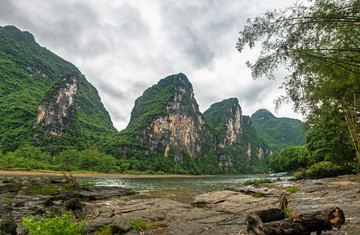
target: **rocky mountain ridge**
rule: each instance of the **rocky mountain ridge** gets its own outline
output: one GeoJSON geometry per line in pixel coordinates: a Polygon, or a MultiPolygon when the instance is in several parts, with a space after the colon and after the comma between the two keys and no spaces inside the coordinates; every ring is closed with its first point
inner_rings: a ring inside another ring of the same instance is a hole
{"type": "Polygon", "coordinates": [[[0,131],[0,144],[3,152],[12,151],[24,145],[35,145],[44,147],[53,154],[57,153],[57,146],[60,151],[68,149],[86,149],[98,141],[96,136],[115,131],[108,113],[102,104],[96,88],[92,86],[75,66],[59,57],[45,48],[41,47],[35,40],[34,36],[27,32],[23,32],[13,26],[0,27],[0,115],[0,123],[2,127],[0,131]]]}
{"type": "Polygon", "coordinates": [[[253,127],[250,119],[243,116],[239,102],[235,97],[213,104],[203,115],[199,110],[191,84],[186,75],[180,73],[172,75],[160,80],[157,84],[149,88],[137,99],[133,108],[129,125],[121,133],[126,136],[126,140],[132,139],[144,149],[134,147],[131,151],[127,142],[119,141],[119,145],[122,150],[122,156],[127,158],[139,151],[150,157],[157,154],[172,158],[178,164],[183,164],[188,159],[195,161],[195,165],[206,165],[222,169],[222,171],[239,171],[247,169],[253,164],[263,161],[271,152],[258,135],[253,127]]]}
{"type": "Polygon", "coordinates": [[[0,150],[4,153],[17,150],[21,146],[38,146],[53,156],[69,150],[81,151],[90,149],[108,154],[118,164],[113,168],[122,171],[130,169],[154,172],[160,171],[192,174],[209,173],[261,172],[265,170],[265,158],[271,154],[271,150],[258,133],[252,120],[243,114],[237,98],[232,98],[213,104],[203,115],[199,110],[192,85],[186,75],[181,73],[168,76],[149,88],[136,100],[128,126],[120,132],[116,132],[109,115],[102,103],[96,88],[92,86],[75,66],[37,44],[31,33],[21,31],[13,26],[0,27],[0,95],[0,125],[5,128],[0,129],[0,150]]]}
{"type": "Polygon", "coordinates": [[[72,76],[68,75],[63,77],[58,83],[58,89],[56,90],[56,94],[49,99],[44,99],[41,103],[38,109],[39,111],[34,126],[41,125],[46,136],[61,136],[65,134],[71,125],[75,118],[75,105],[76,97],[78,92],[79,80],[79,76],[72,76]]]}
{"type": "MultiPolygon", "coordinates": [[[[173,92],[174,92],[173,98],[170,101],[164,108],[166,110],[164,114],[154,118],[149,125],[143,131],[143,135],[138,137],[139,144],[150,146],[148,154],[152,154],[159,150],[166,158],[169,154],[170,148],[173,148],[177,152],[175,160],[182,162],[181,155],[182,150],[188,153],[193,157],[196,157],[200,155],[202,146],[203,146],[206,138],[211,138],[208,130],[205,124],[205,120],[200,112],[196,101],[194,97],[192,86],[185,75],[179,74],[168,78],[175,84],[173,92]]],[[[134,108],[136,110],[136,102],[134,108]]]]}
{"type": "Polygon", "coordinates": [[[300,145],[305,145],[305,134],[302,130],[302,123],[300,120],[289,118],[278,118],[274,116],[271,112],[265,109],[258,109],[251,117],[254,127],[257,131],[262,137],[265,142],[273,151],[277,151],[289,146],[300,145]]]}

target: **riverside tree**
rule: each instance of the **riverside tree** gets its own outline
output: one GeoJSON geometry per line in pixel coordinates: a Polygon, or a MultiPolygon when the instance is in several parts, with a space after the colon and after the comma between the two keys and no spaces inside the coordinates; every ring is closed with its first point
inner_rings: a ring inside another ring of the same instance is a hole
{"type": "Polygon", "coordinates": [[[282,103],[290,100],[294,102],[294,110],[302,113],[307,116],[307,123],[312,127],[316,125],[316,121],[324,112],[335,113],[341,116],[348,130],[349,135],[352,141],[351,145],[356,153],[360,164],[360,138],[359,134],[360,106],[360,0],[309,0],[309,2],[296,4],[283,10],[272,10],[252,20],[250,19],[241,32],[236,47],[240,53],[247,46],[253,48],[258,41],[262,44],[260,54],[255,62],[246,62],[251,69],[254,78],[265,77],[269,79],[274,79],[274,73],[280,68],[285,68],[289,73],[284,79],[283,86],[287,95],[278,98],[276,102],[277,107],[282,103]]]}

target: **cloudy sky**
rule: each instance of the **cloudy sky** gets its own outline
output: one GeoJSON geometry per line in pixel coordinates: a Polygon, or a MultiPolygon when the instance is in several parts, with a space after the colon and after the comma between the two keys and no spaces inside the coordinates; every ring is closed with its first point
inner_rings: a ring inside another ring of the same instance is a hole
{"type": "Polygon", "coordinates": [[[205,111],[213,103],[232,97],[238,97],[244,115],[250,115],[258,109],[265,108],[273,112],[275,116],[301,118],[300,114],[294,114],[291,109],[291,105],[284,106],[275,114],[274,109],[274,100],[284,92],[277,88],[282,84],[281,72],[275,82],[262,79],[254,81],[251,76],[251,72],[244,63],[256,59],[256,51],[248,50],[241,54],[235,49],[238,33],[242,29],[248,18],[253,18],[262,14],[268,9],[283,8],[295,2],[295,0],[180,0],[39,0],[0,0],[0,25],[14,25],[23,30],[31,32],[39,44],[76,65],[87,78],[98,90],[102,100],[111,117],[116,129],[121,130],[127,126],[135,99],[141,95],[145,89],[169,75],[181,72],[187,75],[194,88],[195,97],[199,104],[201,111],[205,111]]]}

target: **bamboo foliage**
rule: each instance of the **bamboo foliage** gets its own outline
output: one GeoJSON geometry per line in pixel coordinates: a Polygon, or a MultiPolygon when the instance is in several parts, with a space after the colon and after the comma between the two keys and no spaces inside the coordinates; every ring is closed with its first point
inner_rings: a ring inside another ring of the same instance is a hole
{"type": "Polygon", "coordinates": [[[306,4],[298,3],[283,10],[271,10],[253,20],[248,20],[248,24],[242,30],[236,46],[240,53],[247,46],[254,48],[258,42],[261,47],[260,54],[255,61],[247,63],[255,79],[264,77],[273,80],[279,68],[285,69],[289,72],[284,78],[283,87],[286,95],[280,97],[276,102],[277,107],[285,102],[292,101],[294,105],[294,110],[300,112],[306,116],[307,125],[310,129],[318,125],[325,113],[330,116],[336,113],[340,119],[333,117],[333,123],[341,119],[341,123],[336,123],[340,127],[348,130],[347,134],[351,140],[349,144],[356,153],[360,165],[360,103],[359,99],[360,81],[360,0],[314,0],[306,4]]]}
{"type": "Polygon", "coordinates": [[[343,106],[343,111],[345,115],[345,118],[353,144],[355,150],[357,154],[358,160],[359,165],[360,163],[360,107],[359,103],[360,103],[358,96],[354,92],[354,104],[347,109],[343,106]]]}

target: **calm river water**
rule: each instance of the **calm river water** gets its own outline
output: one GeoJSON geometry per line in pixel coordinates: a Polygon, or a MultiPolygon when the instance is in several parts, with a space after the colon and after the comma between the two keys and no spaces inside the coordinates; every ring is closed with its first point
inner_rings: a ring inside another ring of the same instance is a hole
{"type": "MultiPolygon", "coordinates": [[[[218,190],[241,183],[248,179],[257,178],[272,178],[267,175],[217,175],[219,176],[189,177],[184,177],[176,178],[178,177],[156,178],[119,178],[97,177],[74,177],[81,183],[85,185],[112,186],[120,186],[133,189],[134,190],[140,192],[139,195],[131,196],[127,198],[128,200],[142,198],[159,198],[157,197],[167,198],[185,203],[191,203],[194,196],[199,194],[218,190]]],[[[5,178],[14,177],[9,175],[0,175],[0,179],[5,178]]],[[[31,176],[35,178],[40,176],[31,176]]]]}
{"type": "Polygon", "coordinates": [[[163,178],[100,178],[80,177],[76,178],[83,184],[98,185],[105,185],[120,186],[132,189],[141,193],[138,195],[129,197],[129,199],[146,198],[166,198],[185,203],[191,203],[194,196],[199,194],[218,190],[241,183],[248,179],[255,178],[263,178],[267,175],[222,175],[218,176],[191,177],[179,178],[175,177],[163,178]]]}

